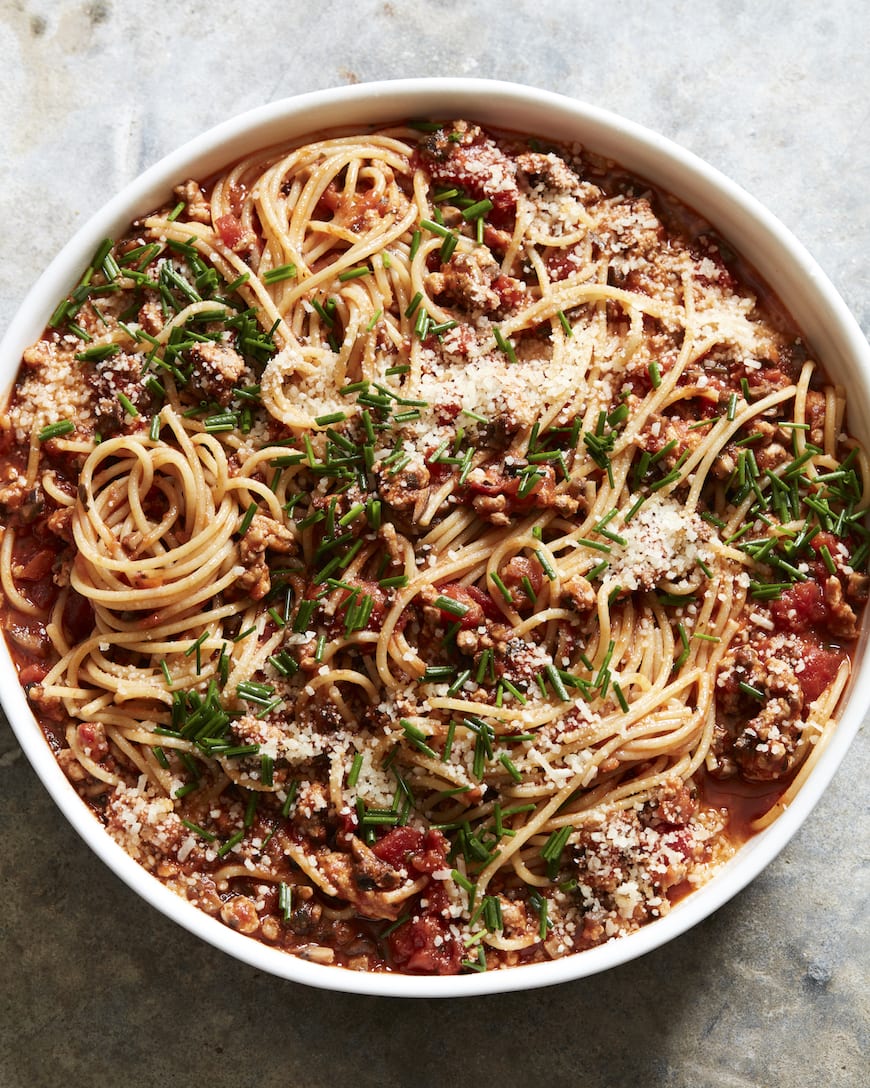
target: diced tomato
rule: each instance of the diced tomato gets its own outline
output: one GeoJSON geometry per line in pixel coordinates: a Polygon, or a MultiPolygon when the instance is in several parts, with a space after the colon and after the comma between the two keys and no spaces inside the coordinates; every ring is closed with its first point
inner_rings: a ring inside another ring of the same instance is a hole
{"type": "Polygon", "coordinates": [[[828,618],[829,610],[821,586],[814,581],[798,583],[783,591],[779,599],[772,601],[770,605],[771,616],[779,631],[804,632],[819,624],[824,624],[828,618]]]}
{"type": "Polygon", "coordinates": [[[481,130],[472,126],[455,140],[456,133],[447,134],[439,132],[421,146],[419,156],[433,179],[443,185],[458,186],[468,195],[478,199],[490,199],[494,207],[489,219],[501,227],[505,218],[513,215],[517,204],[518,192],[513,163],[494,141],[481,130]]]}
{"type": "Polygon", "coordinates": [[[372,849],[376,856],[390,865],[397,869],[407,867],[408,856],[419,849],[423,838],[423,833],[418,829],[408,826],[392,828],[386,835],[375,843],[372,849]]]}
{"type": "Polygon", "coordinates": [[[499,275],[491,284],[492,289],[499,297],[503,309],[514,309],[520,306],[525,298],[525,288],[521,281],[507,275],[499,275]]]}
{"type": "Polygon", "coordinates": [[[19,680],[21,685],[25,687],[30,684],[41,683],[49,671],[49,664],[40,662],[29,664],[22,667],[19,673],[19,680]]]}
{"type": "Polygon", "coordinates": [[[393,961],[404,971],[447,975],[459,973],[463,956],[462,944],[450,933],[448,920],[440,915],[447,901],[443,889],[429,886],[425,893],[428,907],[418,913],[414,912],[411,919],[393,932],[389,939],[393,961]]]}
{"type": "Polygon", "coordinates": [[[54,552],[47,549],[39,551],[18,569],[15,570],[15,579],[31,582],[39,581],[50,574],[55,558],[54,552]]]}
{"type": "Polygon", "coordinates": [[[807,703],[814,701],[833,682],[841,664],[846,658],[846,652],[823,648],[820,644],[805,639],[800,655],[800,660],[803,664],[803,669],[796,674],[807,703]]]}
{"type": "Polygon", "coordinates": [[[77,732],[83,748],[94,760],[99,761],[103,759],[108,755],[109,749],[102,726],[97,726],[93,723],[83,723],[78,726],[77,732]]]}
{"type": "Polygon", "coordinates": [[[221,216],[216,220],[215,225],[222,240],[229,248],[234,249],[241,239],[243,235],[243,229],[240,220],[231,213],[221,216]]]}
{"type": "Polygon", "coordinates": [[[382,860],[398,869],[403,868],[413,873],[431,873],[446,866],[446,856],[449,846],[443,834],[435,829],[424,833],[416,828],[405,826],[392,829],[372,847],[373,852],[382,860]]]}
{"type": "Polygon", "coordinates": [[[547,270],[551,280],[557,282],[565,279],[569,276],[578,272],[582,267],[581,259],[582,247],[579,245],[565,249],[561,248],[553,249],[547,257],[547,270]]]}
{"type": "Polygon", "coordinates": [[[90,601],[73,589],[70,589],[65,604],[63,615],[64,629],[74,642],[80,642],[84,640],[94,627],[94,616],[93,607],[90,601]]]}

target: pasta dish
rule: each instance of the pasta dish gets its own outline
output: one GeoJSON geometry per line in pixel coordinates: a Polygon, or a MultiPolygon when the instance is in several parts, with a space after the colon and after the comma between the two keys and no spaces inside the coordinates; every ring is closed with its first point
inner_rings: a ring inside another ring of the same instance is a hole
{"type": "Polygon", "coordinates": [[[661,917],[789,804],[832,730],[868,592],[868,457],[846,429],[845,402],[770,291],[691,210],[578,146],[558,146],[460,121],[408,123],[266,149],[212,178],[185,180],[165,204],[102,245],[24,358],[0,428],[0,580],[4,631],[30,703],[65,773],[111,836],[162,883],[235,930],[295,955],[357,970],[444,974],[505,968],[581,952],[661,917]]]}

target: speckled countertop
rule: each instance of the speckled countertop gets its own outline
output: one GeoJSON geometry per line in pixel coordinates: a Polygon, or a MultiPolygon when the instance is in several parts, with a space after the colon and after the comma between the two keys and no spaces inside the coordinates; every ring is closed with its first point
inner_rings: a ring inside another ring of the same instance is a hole
{"type": "MultiPolygon", "coordinates": [[[[864,1085],[868,1053],[867,735],[859,737],[829,790],[794,841],[751,887],[682,939],[606,975],[542,991],[457,1002],[404,1002],[324,993],[270,978],[205,946],[136,898],[83,845],[49,801],[3,720],[0,724],[0,938],[0,1086],[57,1086],[441,1085],[446,1077],[472,1083],[715,1088],[864,1085]]],[[[622,113],[679,141],[724,171],[766,204],[801,238],[837,286],[866,332],[870,327],[870,69],[866,62],[870,8],[856,0],[707,0],[650,0],[594,4],[439,0],[328,0],[309,6],[264,0],[167,5],[154,0],[0,0],[0,323],[5,324],[47,261],[85,218],[145,166],[207,126],[237,112],[296,92],[351,82],[416,75],[499,77],[563,92],[622,113]]]]}

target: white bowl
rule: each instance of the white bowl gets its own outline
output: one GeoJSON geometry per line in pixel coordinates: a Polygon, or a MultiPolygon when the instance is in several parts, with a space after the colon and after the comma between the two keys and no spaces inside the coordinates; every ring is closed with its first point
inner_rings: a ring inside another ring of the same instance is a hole
{"type": "MultiPolygon", "coordinates": [[[[58,300],[69,290],[101,240],[124,230],[132,219],[162,202],[173,185],[189,177],[202,177],[258,148],[336,126],[377,124],[414,117],[462,117],[559,141],[577,141],[680,198],[707,219],[757,269],[792,314],[831,376],[849,389],[849,430],[870,448],[870,346],[829,280],[797,240],[760,204],[713,168],[663,137],[601,109],[548,92],[501,82],[457,79],[419,79],[366,84],[310,93],[254,110],[215,127],[161,160],[129,185],[78,231],[35,284],[0,344],[0,388],[11,386],[24,348],[39,337],[58,300]]],[[[708,883],[678,904],[667,916],[626,937],[556,961],[467,976],[427,977],[357,972],[309,963],[240,935],[177,896],[139,866],[107,834],[66,780],[32,715],[5,647],[0,648],[0,697],[21,746],[57,805],[89,846],[139,895],[185,928],[238,959],[272,974],[326,989],[389,996],[440,997],[483,994],[548,985],[587,976],[631,960],[688,930],[746,886],[783,848],[818,801],[859,728],[870,699],[870,655],[864,654],[865,630],[837,730],[790,808],[748,844],[708,883]]]]}

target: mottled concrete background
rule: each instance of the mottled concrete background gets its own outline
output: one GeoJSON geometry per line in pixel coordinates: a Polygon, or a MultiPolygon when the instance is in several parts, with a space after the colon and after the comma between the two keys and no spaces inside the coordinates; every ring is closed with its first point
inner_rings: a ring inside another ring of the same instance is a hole
{"type": "MultiPolygon", "coordinates": [[[[318,993],[263,975],[201,944],[133,896],[84,846],[55,811],[3,722],[0,726],[0,935],[0,1082],[5,1088],[53,1086],[407,1085],[476,1084],[748,1088],[752,1086],[865,1085],[868,1011],[866,784],[870,775],[865,735],[798,837],[752,887],[693,932],[617,972],[553,989],[463,1002],[401,1002],[318,993]]],[[[82,220],[139,171],[185,139],[231,114],[296,92],[355,81],[415,75],[468,75],[504,78],[560,91],[615,110],[679,140],[737,180],[778,214],[811,249],[866,329],[870,328],[870,143],[868,121],[870,7],[857,0],[735,0],[572,3],[568,0],[429,0],[212,3],[103,0],[0,0],[0,323],[6,322],[44,265],[82,220]]]]}

